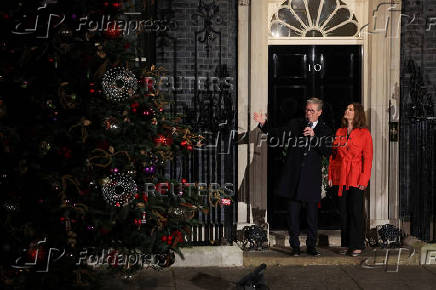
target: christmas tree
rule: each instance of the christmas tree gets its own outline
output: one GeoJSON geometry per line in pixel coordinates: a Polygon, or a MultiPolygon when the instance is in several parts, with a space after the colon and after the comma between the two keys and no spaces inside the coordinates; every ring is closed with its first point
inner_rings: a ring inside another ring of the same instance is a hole
{"type": "Polygon", "coordinates": [[[44,270],[47,265],[57,264],[49,273],[62,273],[55,284],[69,279],[78,281],[90,279],[83,271],[89,262],[84,249],[104,250],[109,266],[126,271],[141,267],[141,263],[124,260],[132,253],[140,254],[157,267],[170,266],[174,261],[174,253],[180,253],[179,246],[186,242],[198,211],[206,211],[203,205],[205,198],[197,193],[199,189],[181,177],[170,181],[165,174],[167,164],[177,156],[189,154],[204,141],[202,136],[191,132],[188,126],[183,125],[183,117],[172,112],[171,105],[159,91],[159,80],[164,70],[138,61],[136,38],[125,34],[118,19],[129,2],[64,2],[51,8],[33,4],[6,4],[2,13],[2,35],[8,36],[2,42],[0,113],[0,171],[2,234],[2,280],[11,285],[20,280],[23,286],[30,282],[18,279],[25,273],[28,277],[44,270]],[[41,18],[50,14],[58,15],[59,21],[39,22],[37,32],[31,33],[25,29],[36,20],[25,19],[21,16],[35,14],[35,10],[41,18]],[[77,29],[85,21],[96,21],[106,14],[104,29],[77,29]],[[47,30],[39,30],[42,23],[47,30]]]}

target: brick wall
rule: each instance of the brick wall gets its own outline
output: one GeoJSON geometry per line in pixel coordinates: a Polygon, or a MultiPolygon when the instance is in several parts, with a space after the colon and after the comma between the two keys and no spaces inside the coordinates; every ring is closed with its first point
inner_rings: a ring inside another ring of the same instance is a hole
{"type": "MultiPolygon", "coordinates": [[[[190,104],[194,95],[193,87],[194,87],[193,81],[188,80],[196,75],[196,65],[198,76],[202,78],[209,76],[216,76],[216,70],[220,59],[219,52],[219,48],[221,47],[221,64],[226,65],[230,77],[236,80],[237,76],[236,70],[237,66],[237,9],[236,0],[214,0],[219,9],[212,18],[213,24],[212,28],[221,33],[221,46],[219,44],[218,34],[214,41],[211,41],[210,50],[210,55],[207,57],[206,45],[195,39],[195,32],[204,28],[204,18],[194,16],[198,12],[199,0],[161,0],[157,2],[157,11],[160,18],[164,18],[166,12],[170,11],[173,14],[166,17],[175,24],[169,32],[162,37],[158,37],[157,41],[156,58],[156,63],[166,68],[168,72],[168,76],[175,78],[177,91],[173,92],[169,91],[168,94],[176,99],[178,107],[184,104],[190,104]],[[195,44],[197,41],[197,54],[195,51],[195,44]],[[194,63],[197,58],[197,64],[194,63]],[[159,42],[163,44],[159,46],[159,42]]],[[[236,82],[233,80],[232,98],[236,101],[236,82]]],[[[212,1],[202,1],[207,3],[212,1]]],[[[204,81],[201,79],[203,85],[204,81]]]]}
{"type": "MultiPolygon", "coordinates": [[[[424,80],[427,89],[433,96],[433,103],[436,103],[436,93],[435,89],[436,85],[436,0],[405,0],[403,3],[402,15],[409,15],[402,17],[402,37],[401,41],[402,49],[402,78],[407,77],[405,70],[409,60],[414,60],[417,65],[421,67],[424,80]],[[415,15],[415,19],[412,20],[415,15]]],[[[406,96],[402,96],[402,101],[407,101],[406,96]]],[[[436,105],[435,107],[435,116],[436,114],[436,105]]],[[[408,84],[403,83],[403,86],[408,84]]]]}

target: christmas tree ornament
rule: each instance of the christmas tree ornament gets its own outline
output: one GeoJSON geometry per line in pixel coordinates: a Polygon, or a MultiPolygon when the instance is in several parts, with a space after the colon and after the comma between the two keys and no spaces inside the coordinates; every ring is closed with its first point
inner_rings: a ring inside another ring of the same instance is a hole
{"type": "Polygon", "coordinates": [[[152,118],[152,122],[151,122],[153,126],[157,126],[158,122],[156,118],[152,118]]]}
{"type": "Polygon", "coordinates": [[[76,128],[80,128],[80,131],[82,143],[85,143],[87,139],[88,135],[88,132],[87,127],[89,127],[90,126],[92,122],[84,117],[82,117],[80,121],[74,125],[70,127],[69,132],[71,132],[76,128]]]}
{"type": "Polygon", "coordinates": [[[177,218],[183,218],[184,212],[185,211],[181,208],[179,207],[175,207],[173,208],[169,208],[168,212],[169,216],[177,218]]]}
{"type": "Polygon", "coordinates": [[[15,202],[17,201],[9,200],[5,200],[7,201],[3,202],[3,207],[6,212],[11,213],[15,212],[19,210],[19,203],[15,202]]]}
{"type": "Polygon", "coordinates": [[[98,183],[95,181],[90,181],[89,184],[89,188],[92,190],[96,190],[100,187],[98,187],[98,183]]]}
{"type": "Polygon", "coordinates": [[[109,184],[111,180],[109,177],[107,177],[100,180],[100,182],[101,186],[105,186],[109,184]]]}
{"type": "Polygon", "coordinates": [[[204,145],[202,141],[203,140],[198,140],[196,144],[197,147],[202,147],[204,145]]]}
{"type": "Polygon", "coordinates": [[[158,146],[161,145],[165,146],[169,146],[173,143],[173,139],[170,137],[166,137],[163,135],[158,135],[154,140],[156,145],[158,146]]]}
{"type": "Polygon", "coordinates": [[[139,202],[136,204],[136,208],[141,209],[145,209],[145,203],[143,202],[139,202]]]}
{"type": "Polygon", "coordinates": [[[146,212],[142,212],[141,217],[141,219],[134,219],[134,222],[138,227],[139,230],[141,226],[142,225],[147,223],[146,215],[146,212]]]}
{"type": "Polygon", "coordinates": [[[52,64],[53,64],[53,65],[56,69],[58,66],[57,58],[53,56],[49,56],[48,58],[48,62],[52,64]]]}
{"type": "Polygon", "coordinates": [[[64,29],[59,31],[60,36],[62,37],[64,41],[69,40],[70,40],[73,34],[73,31],[70,29],[66,28],[64,29]]]}
{"type": "Polygon", "coordinates": [[[45,261],[46,256],[46,252],[44,248],[36,243],[32,243],[32,245],[27,251],[28,256],[30,264],[31,263],[35,263],[35,264],[39,262],[40,263],[44,261],[45,261]]]}
{"type": "Polygon", "coordinates": [[[137,190],[137,187],[135,182],[129,175],[121,173],[114,173],[109,177],[109,181],[102,186],[103,197],[107,203],[113,206],[120,207],[127,205],[131,200],[133,200],[137,190]]]}
{"type": "Polygon", "coordinates": [[[0,185],[4,185],[8,184],[8,174],[7,174],[3,172],[1,172],[0,175],[0,185]]]}
{"type": "Polygon", "coordinates": [[[153,118],[155,116],[155,112],[154,112],[153,108],[144,108],[142,112],[142,114],[144,117],[144,118],[149,120],[153,118]]]}
{"type": "Polygon", "coordinates": [[[113,21],[114,24],[108,26],[107,29],[104,30],[104,34],[107,38],[114,39],[118,38],[121,34],[122,29],[121,31],[120,25],[119,27],[116,22],[117,21],[113,21]]]}
{"type": "Polygon", "coordinates": [[[102,82],[103,90],[105,95],[107,99],[113,102],[121,102],[125,101],[135,93],[137,89],[137,80],[134,74],[129,70],[123,67],[115,67],[110,69],[104,74],[102,82]]]}
{"type": "Polygon", "coordinates": [[[89,91],[92,95],[93,94],[96,92],[95,86],[95,83],[94,82],[90,82],[89,85],[89,91]]]}
{"type": "Polygon", "coordinates": [[[146,174],[154,174],[156,170],[156,167],[152,165],[152,166],[145,167],[144,170],[146,174]]]}
{"type": "Polygon", "coordinates": [[[39,151],[40,155],[44,156],[49,152],[52,147],[50,143],[46,141],[41,141],[39,147],[39,151]]]}
{"type": "Polygon", "coordinates": [[[49,119],[54,120],[52,121],[57,121],[58,119],[58,112],[57,107],[52,99],[48,99],[46,102],[46,105],[48,109],[48,115],[49,119]]]}
{"type": "Polygon", "coordinates": [[[97,53],[98,57],[100,57],[102,59],[106,58],[107,54],[106,53],[103,49],[103,46],[102,45],[98,45],[97,48],[97,53]]]}
{"type": "Polygon", "coordinates": [[[208,199],[209,203],[212,207],[217,207],[218,205],[221,201],[221,195],[219,191],[217,190],[213,191],[210,191],[208,195],[208,199]]]}
{"type": "Polygon", "coordinates": [[[63,82],[59,85],[58,92],[59,99],[61,106],[65,109],[74,109],[77,107],[78,103],[78,99],[79,99],[77,95],[73,90],[69,82],[63,82]]]}
{"type": "Polygon", "coordinates": [[[112,133],[119,133],[121,130],[121,125],[118,119],[112,116],[108,116],[110,117],[106,117],[103,121],[103,126],[106,131],[112,133]]]}
{"type": "MultiPolygon", "coordinates": [[[[185,239],[183,239],[183,235],[181,231],[177,230],[173,232],[172,235],[173,235],[175,239],[175,243],[181,242],[185,239]]],[[[174,243],[173,246],[175,246],[174,243]]]]}
{"type": "Polygon", "coordinates": [[[222,198],[220,204],[223,206],[230,206],[231,204],[231,199],[229,198],[222,198]]]}
{"type": "Polygon", "coordinates": [[[52,181],[50,185],[52,190],[55,192],[60,192],[62,190],[62,186],[59,180],[55,180],[53,181],[52,181]]]}
{"type": "Polygon", "coordinates": [[[138,101],[137,103],[136,101],[135,103],[133,103],[130,105],[131,109],[132,112],[135,113],[137,112],[139,105],[138,101]]]}
{"type": "Polygon", "coordinates": [[[167,161],[172,160],[174,156],[174,152],[172,151],[165,151],[161,150],[156,152],[159,156],[158,155],[155,162],[158,163],[162,164],[167,161]]]}

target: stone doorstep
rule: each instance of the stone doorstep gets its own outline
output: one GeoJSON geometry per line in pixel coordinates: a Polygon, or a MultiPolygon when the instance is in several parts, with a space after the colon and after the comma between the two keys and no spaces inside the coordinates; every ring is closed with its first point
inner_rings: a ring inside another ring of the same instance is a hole
{"type": "MultiPolygon", "coordinates": [[[[360,265],[365,263],[368,268],[375,267],[386,267],[381,265],[384,261],[386,254],[385,249],[377,248],[374,253],[374,249],[365,249],[360,257],[353,257],[339,253],[342,248],[338,247],[319,247],[318,250],[320,251],[321,255],[317,257],[310,256],[305,252],[306,248],[302,246],[302,251],[299,257],[290,256],[291,250],[289,247],[272,247],[263,251],[258,251],[244,252],[244,266],[257,266],[263,263],[269,266],[295,266],[324,265],[360,265]]],[[[395,268],[398,257],[398,250],[392,249],[389,254],[387,264],[390,269],[395,268]]],[[[400,258],[400,265],[417,265],[413,259],[409,259],[409,252],[403,251],[400,258]]]]}
{"type": "Polygon", "coordinates": [[[420,264],[423,265],[430,265],[428,264],[435,265],[436,263],[436,243],[430,243],[423,245],[420,249],[420,264]]]}
{"type": "Polygon", "coordinates": [[[403,243],[407,247],[415,250],[415,254],[413,258],[414,260],[414,264],[419,265],[436,265],[436,243],[427,243],[418,239],[413,236],[409,236],[404,239],[403,243]]]}
{"type": "MultiPolygon", "coordinates": [[[[269,266],[286,266],[331,265],[359,265],[363,263],[366,258],[366,266],[384,267],[379,265],[385,260],[385,249],[366,249],[360,257],[351,257],[340,253],[341,247],[320,247],[318,248],[322,255],[316,258],[305,253],[306,248],[302,246],[302,254],[298,257],[294,257],[290,256],[290,247],[271,247],[265,250],[244,252],[237,246],[209,246],[186,248],[181,249],[185,259],[183,260],[177,254],[175,264],[171,267],[227,267],[258,266],[263,263],[269,266]]],[[[403,251],[400,258],[400,265],[419,265],[418,259],[413,259],[418,255],[412,256],[409,260],[409,251],[403,251]]],[[[395,268],[398,256],[398,250],[391,248],[387,263],[389,268],[395,268]]]]}
{"type": "Polygon", "coordinates": [[[201,246],[189,248],[181,248],[181,251],[185,258],[183,259],[178,255],[176,254],[175,262],[171,267],[238,267],[243,266],[243,251],[236,245],[231,246],[201,246]]]}
{"type": "MultiPolygon", "coordinates": [[[[181,249],[185,258],[183,261],[180,256],[176,254],[176,260],[173,267],[226,267],[257,266],[261,264],[286,266],[291,265],[360,265],[366,258],[368,266],[383,263],[386,255],[386,250],[378,248],[375,250],[368,247],[360,257],[352,257],[339,254],[341,239],[339,230],[319,230],[318,235],[318,248],[321,252],[321,256],[317,257],[308,256],[305,251],[306,234],[300,235],[300,242],[302,249],[302,255],[299,257],[290,257],[289,236],[287,231],[270,231],[269,236],[269,248],[262,251],[256,251],[244,252],[235,244],[232,246],[209,246],[186,248],[181,249]]],[[[436,254],[436,244],[428,244],[421,241],[412,240],[404,245],[412,251],[403,251],[400,258],[400,265],[423,265],[428,258],[433,261],[431,257],[436,254]],[[409,255],[414,249],[415,253],[410,258],[409,255]]],[[[391,267],[396,264],[398,256],[398,250],[392,249],[390,252],[387,263],[391,267]]]]}
{"type": "MultiPolygon", "coordinates": [[[[340,230],[318,230],[318,245],[324,247],[341,247],[341,235],[340,230]]],[[[289,235],[287,231],[270,231],[269,236],[269,243],[270,247],[278,246],[281,247],[290,247],[289,240],[289,235]]],[[[302,233],[299,238],[301,247],[306,245],[306,240],[307,234],[302,233]]]]}

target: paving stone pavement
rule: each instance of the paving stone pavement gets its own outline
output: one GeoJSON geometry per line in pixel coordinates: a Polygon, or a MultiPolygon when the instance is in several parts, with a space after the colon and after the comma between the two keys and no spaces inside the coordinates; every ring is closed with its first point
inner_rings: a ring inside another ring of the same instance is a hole
{"type": "MultiPolygon", "coordinates": [[[[379,289],[387,290],[392,289],[436,289],[436,266],[413,266],[401,265],[398,272],[394,273],[385,272],[383,268],[365,269],[358,265],[329,265],[327,266],[268,266],[265,271],[264,276],[266,283],[270,289],[366,289],[374,290],[379,289]]],[[[120,280],[114,277],[107,277],[102,289],[108,290],[117,289],[132,289],[179,290],[184,289],[189,290],[208,289],[213,290],[236,289],[236,282],[252,271],[255,267],[222,268],[214,267],[212,268],[171,268],[160,271],[146,270],[137,274],[129,281],[120,280]]]]}

